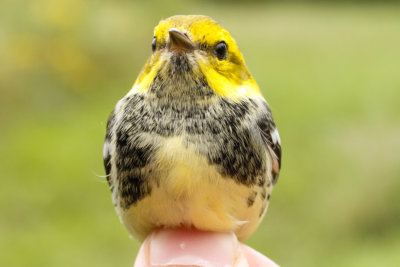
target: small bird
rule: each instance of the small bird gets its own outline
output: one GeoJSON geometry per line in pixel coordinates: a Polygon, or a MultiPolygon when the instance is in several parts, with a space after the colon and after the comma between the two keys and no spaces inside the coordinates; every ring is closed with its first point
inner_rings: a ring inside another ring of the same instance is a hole
{"type": "Polygon", "coordinates": [[[222,232],[232,231],[243,242],[254,232],[266,212],[272,190],[279,176],[281,157],[280,138],[269,108],[257,84],[249,72],[237,45],[227,30],[209,17],[198,15],[179,15],[162,20],[155,28],[151,45],[152,53],[130,91],[117,103],[108,120],[103,155],[107,178],[112,194],[112,200],[119,218],[133,237],[143,241],[152,230],[160,228],[192,228],[200,230],[222,232]]]}

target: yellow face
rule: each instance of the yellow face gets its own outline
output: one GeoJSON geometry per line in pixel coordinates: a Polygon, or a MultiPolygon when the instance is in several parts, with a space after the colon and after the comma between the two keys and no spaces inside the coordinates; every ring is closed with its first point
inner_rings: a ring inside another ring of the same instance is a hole
{"type": "Polygon", "coordinates": [[[153,53],[135,83],[133,89],[135,91],[146,91],[156,75],[163,66],[169,63],[172,53],[186,53],[191,59],[189,61],[195,71],[191,75],[203,75],[211,89],[221,96],[228,97],[233,97],[242,95],[249,96],[256,94],[260,95],[259,88],[247,69],[243,58],[234,40],[229,33],[216,22],[207,16],[190,15],[188,16],[174,16],[162,21],[155,27],[154,34],[154,38],[152,43],[153,53]],[[193,49],[177,51],[172,49],[171,42],[171,31],[175,31],[183,34],[185,39],[193,45],[193,49]]]}

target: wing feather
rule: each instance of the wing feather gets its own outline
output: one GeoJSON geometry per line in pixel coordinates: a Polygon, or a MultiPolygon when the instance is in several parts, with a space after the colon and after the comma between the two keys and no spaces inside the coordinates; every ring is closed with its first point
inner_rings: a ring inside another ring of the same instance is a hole
{"type": "Polygon", "coordinates": [[[106,136],[105,139],[103,149],[103,161],[105,169],[108,184],[111,188],[111,176],[110,178],[111,172],[111,167],[112,169],[111,161],[113,148],[112,147],[112,134],[114,126],[115,120],[115,114],[114,110],[113,110],[109,117],[107,124],[106,136]]]}
{"type": "Polygon", "coordinates": [[[281,166],[281,143],[279,134],[276,126],[273,120],[270,110],[267,105],[267,110],[260,117],[257,122],[257,124],[261,132],[261,135],[269,153],[271,157],[272,161],[272,181],[274,185],[279,178],[279,174],[281,166]]]}

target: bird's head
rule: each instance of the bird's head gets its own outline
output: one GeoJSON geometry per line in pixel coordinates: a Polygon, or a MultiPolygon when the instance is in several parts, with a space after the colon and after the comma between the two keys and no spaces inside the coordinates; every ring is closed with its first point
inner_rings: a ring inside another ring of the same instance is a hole
{"type": "Polygon", "coordinates": [[[194,80],[203,80],[217,94],[224,97],[233,97],[243,95],[250,96],[254,94],[260,94],[258,86],[247,69],[242,55],[236,43],[227,30],[209,17],[197,15],[192,15],[184,16],[180,15],[171,17],[162,21],[155,27],[153,39],[151,44],[153,53],[146,63],[144,68],[133,86],[133,91],[145,91],[149,89],[157,76],[163,81],[171,80],[177,87],[184,86],[194,80]]]}

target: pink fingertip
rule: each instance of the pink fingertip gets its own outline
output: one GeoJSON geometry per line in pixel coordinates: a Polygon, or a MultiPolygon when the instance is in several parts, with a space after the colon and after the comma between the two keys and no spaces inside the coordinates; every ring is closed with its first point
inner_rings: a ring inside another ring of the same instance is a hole
{"type": "Polygon", "coordinates": [[[262,254],[250,247],[244,244],[241,244],[242,250],[247,260],[249,267],[280,267],[277,264],[262,254]]]}
{"type": "Polygon", "coordinates": [[[149,242],[147,238],[142,245],[139,251],[134,264],[134,267],[147,267],[149,266],[148,261],[149,254],[148,252],[149,242]]]}
{"type": "Polygon", "coordinates": [[[225,233],[203,232],[196,230],[174,229],[165,229],[154,232],[149,239],[149,250],[150,258],[149,260],[150,266],[169,266],[173,265],[184,266],[190,266],[219,267],[234,266],[235,264],[238,249],[240,249],[236,236],[232,233],[225,233]]]}

